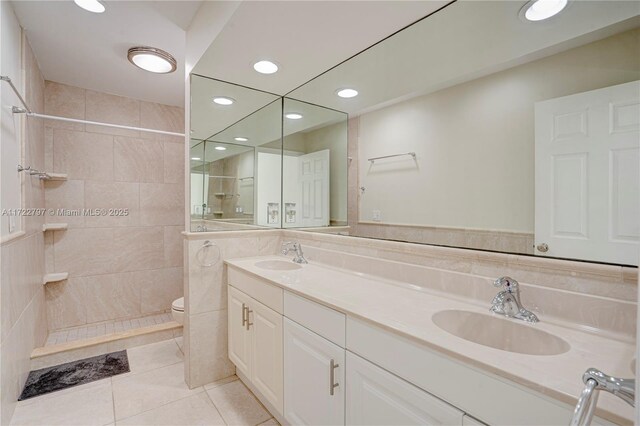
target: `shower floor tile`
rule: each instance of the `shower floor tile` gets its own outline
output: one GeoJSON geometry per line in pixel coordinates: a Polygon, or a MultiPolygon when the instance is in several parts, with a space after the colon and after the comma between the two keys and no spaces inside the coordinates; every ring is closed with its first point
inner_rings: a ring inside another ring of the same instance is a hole
{"type": "Polygon", "coordinates": [[[50,331],[44,347],[60,344],[122,332],[138,328],[148,327],[154,325],[167,323],[173,320],[170,313],[162,313],[158,314],[148,315],[143,317],[123,320],[118,320],[83,326],[75,327],[60,330],[50,331]]]}

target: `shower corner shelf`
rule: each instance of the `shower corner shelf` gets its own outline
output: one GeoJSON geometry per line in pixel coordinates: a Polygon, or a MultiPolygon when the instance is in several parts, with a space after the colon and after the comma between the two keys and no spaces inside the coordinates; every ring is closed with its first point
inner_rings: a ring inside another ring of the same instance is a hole
{"type": "Polygon", "coordinates": [[[62,273],[54,273],[46,274],[43,278],[43,284],[62,281],[68,279],[69,274],[68,272],[64,272],[62,273]]]}
{"type": "Polygon", "coordinates": [[[47,177],[43,180],[48,181],[66,181],[68,178],[67,174],[57,173],[48,173],[47,171],[46,175],[47,177]]]}
{"type": "Polygon", "coordinates": [[[56,231],[65,230],[69,227],[67,223],[47,223],[42,225],[43,229],[43,232],[52,231],[56,231]]]}

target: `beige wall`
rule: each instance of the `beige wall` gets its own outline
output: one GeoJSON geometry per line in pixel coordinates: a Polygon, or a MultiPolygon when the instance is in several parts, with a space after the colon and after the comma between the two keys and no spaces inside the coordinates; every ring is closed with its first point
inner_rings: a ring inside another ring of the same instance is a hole
{"type": "MultiPolygon", "coordinates": [[[[23,226],[25,234],[0,244],[0,313],[0,392],[1,396],[0,413],[0,424],[8,424],[15,408],[16,402],[30,370],[30,353],[36,347],[41,346],[46,338],[46,321],[45,298],[42,280],[44,273],[44,243],[42,229],[43,217],[24,217],[23,226]]],[[[44,81],[35,58],[27,41],[20,33],[15,40],[22,38],[22,49],[16,45],[17,50],[22,50],[22,63],[17,66],[24,71],[25,83],[24,96],[30,108],[36,111],[42,111],[44,106],[44,81]]],[[[26,119],[26,131],[24,136],[21,162],[40,170],[44,170],[44,127],[41,120],[33,119],[26,119]]],[[[31,176],[20,174],[22,189],[22,208],[43,208],[45,204],[43,181],[31,176]]],[[[2,2],[3,38],[7,29],[4,25],[9,19],[16,22],[9,2],[2,2]]],[[[6,173],[16,173],[14,167],[2,169],[2,180],[6,173]]],[[[3,83],[2,91],[7,90],[3,83]]],[[[20,193],[20,187],[14,190],[20,193]]]]}
{"type": "Polygon", "coordinates": [[[359,181],[367,189],[360,199],[359,221],[372,221],[373,210],[381,210],[382,222],[397,224],[512,231],[532,233],[534,224],[534,102],[640,79],[640,56],[628,54],[640,50],[640,30],[634,30],[571,50],[360,116],[359,139],[359,181]],[[388,160],[371,165],[366,158],[411,151],[417,152],[417,164],[409,157],[388,160]]]}
{"type": "MultiPolygon", "coordinates": [[[[182,294],[182,240],[180,232],[184,230],[184,139],[180,137],[72,123],[47,121],[45,125],[46,169],[68,174],[68,181],[47,183],[46,208],[87,209],[128,208],[130,213],[125,217],[71,217],[47,216],[47,222],[68,222],[69,230],[47,233],[46,246],[47,271],[52,272],[69,272],[69,280],[46,285],[46,298],[49,330],[122,318],[134,317],[169,310],[171,302],[182,294]]],[[[177,132],[184,132],[184,111],[180,108],[141,101],[46,81],[44,110],[46,114],[177,132]]]]}

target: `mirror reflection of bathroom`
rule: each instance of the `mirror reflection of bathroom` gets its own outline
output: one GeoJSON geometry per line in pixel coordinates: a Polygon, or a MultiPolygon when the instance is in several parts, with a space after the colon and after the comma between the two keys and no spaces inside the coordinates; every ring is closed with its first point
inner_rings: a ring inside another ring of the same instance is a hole
{"type": "Polygon", "coordinates": [[[292,99],[284,98],[283,179],[283,202],[285,206],[283,221],[283,228],[306,228],[336,226],[347,226],[347,114],[339,111],[314,105],[292,99]]]}
{"type": "Polygon", "coordinates": [[[354,178],[349,185],[349,200],[358,205],[349,223],[349,234],[354,236],[540,256],[593,261],[637,266],[640,243],[640,172],[638,128],[640,93],[640,27],[637,4],[619,2],[611,9],[604,1],[571,3],[572,11],[540,27],[518,16],[521,5],[516,2],[457,2],[353,57],[288,94],[293,98],[347,112],[357,131],[349,135],[354,178]],[[336,89],[346,85],[358,95],[351,98],[336,97],[336,89]]]}
{"type": "Polygon", "coordinates": [[[281,116],[282,104],[280,98],[274,95],[207,78],[193,75],[192,106],[200,109],[192,117],[191,176],[191,230],[195,232],[252,229],[267,227],[280,227],[281,213],[281,116]],[[216,98],[229,99],[221,104],[216,104],[216,98]],[[206,113],[202,113],[202,108],[207,108],[206,113]],[[201,139],[195,137],[196,132],[201,139]]]}

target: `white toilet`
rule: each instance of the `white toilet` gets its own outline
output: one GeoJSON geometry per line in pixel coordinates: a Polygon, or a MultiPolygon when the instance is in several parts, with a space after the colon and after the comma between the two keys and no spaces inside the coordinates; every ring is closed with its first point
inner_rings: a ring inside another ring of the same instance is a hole
{"type": "Polygon", "coordinates": [[[184,297],[180,297],[182,298],[177,299],[174,301],[172,303],[171,311],[173,319],[177,322],[182,325],[183,324],[184,310],[184,297]]]}

